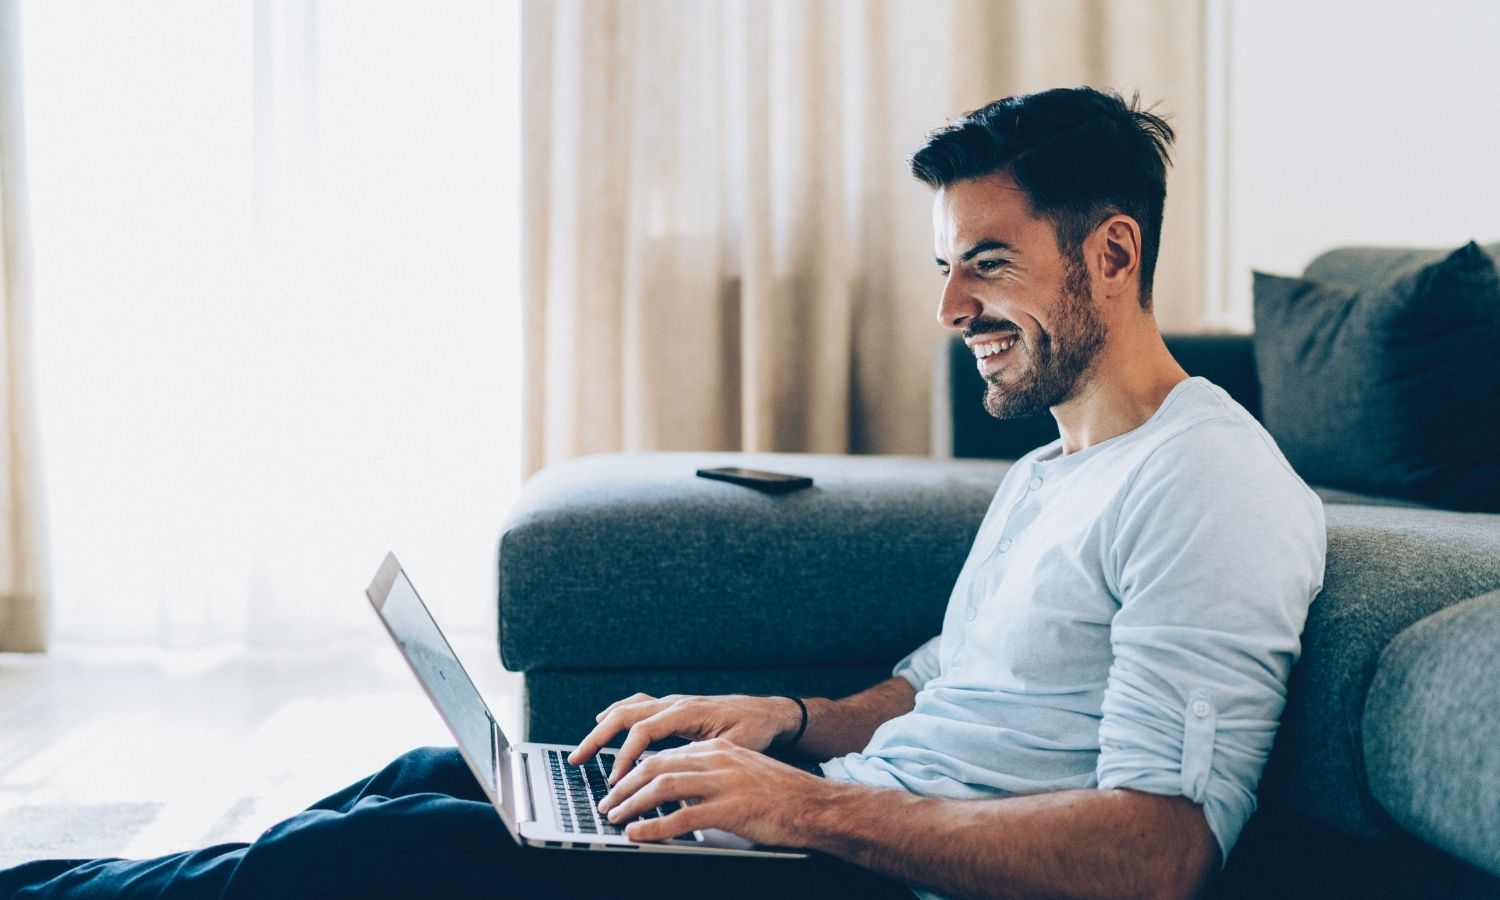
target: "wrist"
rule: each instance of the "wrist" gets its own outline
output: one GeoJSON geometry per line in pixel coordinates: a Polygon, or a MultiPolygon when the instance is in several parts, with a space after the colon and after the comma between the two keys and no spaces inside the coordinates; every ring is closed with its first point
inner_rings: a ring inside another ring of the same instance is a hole
{"type": "Polygon", "coordinates": [[[778,715],[777,721],[778,729],[772,744],[776,747],[790,748],[798,744],[804,736],[809,717],[806,700],[788,695],[782,695],[771,698],[777,705],[778,715]]]}
{"type": "Polygon", "coordinates": [[[851,818],[869,813],[860,807],[868,801],[872,788],[820,778],[818,787],[803,797],[805,801],[799,815],[795,817],[799,846],[848,857],[851,846],[858,843],[849,830],[856,824],[851,818]]]}
{"type": "Polygon", "coordinates": [[[778,729],[773,745],[784,745],[796,732],[800,724],[801,714],[796,704],[784,695],[771,698],[776,705],[778,729]]]}

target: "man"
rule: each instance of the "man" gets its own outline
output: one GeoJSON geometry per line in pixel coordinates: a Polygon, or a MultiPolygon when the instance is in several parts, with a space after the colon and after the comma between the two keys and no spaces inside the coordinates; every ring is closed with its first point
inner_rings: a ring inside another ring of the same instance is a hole
{"type": "Polygon", "coordinates": [[[1051,410],[1062,438],[1019,459],[1001,484],[950,599],[942,633],[899,662],[891,679],[844,700],[743,697],[630,697],[607,708],[572,758],[579,763],[621,732],[627,732],[603,809],[621,823],[670,799],[698,800],[663,818],[631,822],[626,835],[645,842],[713,826],[765,843],[818,850],[811,862],[733,861],[530,850],[512,844],[453,752],[419,751],[270,831],[256,842],[148,861],[40,862],[0,875],[0,890],[115,895],[128,887],[173,896],[411,893],[817,896],[1052,896],[1191,896],[1225,859],[1254,804],[1254,792],[1275,733],[1307,609],[1323,578],[1323,509],[1255,421],[1216,386],[1188,377],[1167,352],[1150,313],[1171,128],[1116,96],[1082,88],[1003,99],[948,125],[912,157],[912,172],[935,189],[933,218],[942,325],[963,335],[988,383],[985,407],[1000,418],[1051,410]],[[821,777],[763,754],[777,745],[822,761],[821,777]],[[649,743],[675,734],[694,741],[635,764],[649,743]]]}

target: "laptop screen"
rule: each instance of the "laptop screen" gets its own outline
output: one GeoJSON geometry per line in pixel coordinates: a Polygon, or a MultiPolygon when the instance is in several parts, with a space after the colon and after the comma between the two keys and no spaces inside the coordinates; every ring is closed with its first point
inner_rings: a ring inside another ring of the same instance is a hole
{"type": "Polygon", "coordinates": [[[492,797],[500,798],[502,794],[494,769],[495,750],[491,740],[504,741],[485,703],[404,572],[391,555],[376,577],[367,594],[451,731],[464,754],[492,797]]]}

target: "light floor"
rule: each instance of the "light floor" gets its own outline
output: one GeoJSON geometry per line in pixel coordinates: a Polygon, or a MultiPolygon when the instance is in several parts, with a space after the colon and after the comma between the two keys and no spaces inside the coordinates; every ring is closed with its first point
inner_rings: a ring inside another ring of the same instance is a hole
{"type": "MultiPolygon", "coordinates": [[[[351,638],[345,642],[293,650],[192,652],[110,652],[74,646],[39,656],[0,654],[0,867],[43,856],[149,856],[221,841],[250,840],[271,824],[379,767],[408,748],[453,742],[392,645],[351,638]]],[[[504,729],[518,735],[521,711],[520,676],[502,670],[491,637],[456,638],[460,656],[504,729]]]]}

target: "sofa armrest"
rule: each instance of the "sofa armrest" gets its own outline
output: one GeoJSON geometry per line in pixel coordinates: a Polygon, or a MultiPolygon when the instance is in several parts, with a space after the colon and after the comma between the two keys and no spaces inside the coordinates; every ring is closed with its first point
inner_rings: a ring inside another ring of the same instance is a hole
{"type": "Polygon", "coordinates": [[[500,646],[503,663],[512,670],[777,667],[891,664],[937,632],[949,593],[1006,464],[904,458],[769,454],[651,453],[595,455],[550,467],[527,483],[501,538],[499,556],[500,646]],[[744,487],[695,477],[697,468],[727,465],[811,475],[814,487],[784,495],[767,495],[744,487]]]}
{"type": "Polygon", "coordinates": [[[1381,654],[1398,635],[1441,610],[1500,587],[1500,515],[1361,505],[1327,506],[1327,553],[1323,588],[1310,607],[1302,640],[1302,652],[1288,683],[1288,700],[1259,789],[1260,803],[1289,809],[1351,834],[1377,838],[1398,831],[1371,793],[1363,735],[1369,733],[1365,713],[1372,682],[1382,667],[1381,654]]]}
{"type": "Polygon", "coordinates": [[[1495,691],[1500,682],[1500,592],[1492,592],[1445,609],[1409,627],[1385,648],[1368,695],[1363,718],[1364,750],[1370,788],[1377,801],[1400,825],[1422,839],[1496,875],[1500,874],[1500,718],[1495,715],[1495,691]]]}

